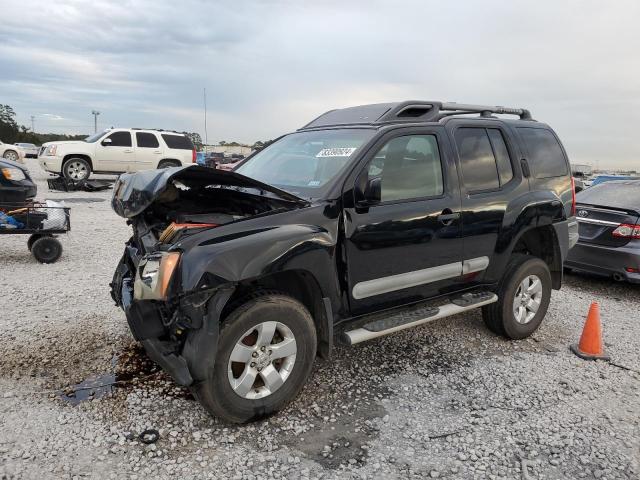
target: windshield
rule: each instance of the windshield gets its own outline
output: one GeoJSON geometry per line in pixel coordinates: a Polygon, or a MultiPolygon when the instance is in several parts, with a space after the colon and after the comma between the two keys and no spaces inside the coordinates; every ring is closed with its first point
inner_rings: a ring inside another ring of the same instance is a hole
{"type": "Polygon", "coordinates": [[[331,180],[344,170],[359,148],[376,133],[371,129],[341,129],[294,133],[286,136],[256,154],[234,171],[238,173],[277,187],[304,198],[320,198],[329,187],[331,180]]]}
{"type": "Polygon", "coordinates": [[[104,135],[111,130],[107,129],[106,129],[101,132],[95,133],[94,135],[87,137],[84,141],[88,143],[94,143],[104,135]]]}

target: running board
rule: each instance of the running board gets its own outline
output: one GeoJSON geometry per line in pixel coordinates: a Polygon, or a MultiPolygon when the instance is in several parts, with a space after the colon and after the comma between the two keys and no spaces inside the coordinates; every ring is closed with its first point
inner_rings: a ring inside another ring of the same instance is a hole
{"type": "Polygon", "coordinates": [[[352,345],[396,332],[402,330],[415,327],[435,320],[447,317],[496,302],[499,298],[494,293],[488,292],[482,292],[478,293],[468,293],[454,299],[450,303],[437,307],[432,307],[420,310],[416,312],[421,318],[415,319],[415,314],[408,317],[400,314],[391,317],[370,322],[357,329],[347,331],[342,334],[342,341],[348,345],[352,345]]]}

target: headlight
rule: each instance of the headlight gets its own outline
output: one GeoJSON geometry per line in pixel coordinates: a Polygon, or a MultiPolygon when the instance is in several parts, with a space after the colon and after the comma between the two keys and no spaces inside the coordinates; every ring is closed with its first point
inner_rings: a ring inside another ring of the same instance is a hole
{"type": "Polygon", "coordinates": [[[2,174],[6,179],[14,181],[18,181],[27,179],[24,173],[21,169],[10,167],[6,168],[1,169],[2,174]]]}
{"type": "Polygon", "coordinates": [[[178,263],[181,254],[177,252],[164,252],[150,255],[142,259],[139,263],[138,270],[134,284],[134,300],[163,300],[167,298],[167,294],[170,281],[178,263]]]}
{"type": "Polygon", "coordinates": [[[57,145],[52,145],[48,146],[45,152],[45,155],[50,156],[55,156],[57,149],[57,145]]]}

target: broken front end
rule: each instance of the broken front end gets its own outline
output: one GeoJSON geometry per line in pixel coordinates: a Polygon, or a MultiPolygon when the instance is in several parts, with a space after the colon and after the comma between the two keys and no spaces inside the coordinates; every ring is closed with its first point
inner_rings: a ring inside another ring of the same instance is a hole
{"type": "Polygon", "coordinates": [[[117,213],[127,219],[133,230],[133,234],[116,269],[111,286],[111,296],[124,311],[134,338],[142,343],[150,357],[172,376],[179,385],[187,386],[202,380],[215,361],[219,321],[222,310],[235,288],[234,280],[223,273],[213,274],[206,269],[206,259],[197,247],[208,244],[207,255],[211,255],[211,243],[222,245],[238,237],[239,233],[228,233],[229,227],[246,220],[296,208],[306,202],[297,197],[233,172],[225,172],[197,166],[190,166],[122,175],[114,187],[112,206],[117,213]]]}

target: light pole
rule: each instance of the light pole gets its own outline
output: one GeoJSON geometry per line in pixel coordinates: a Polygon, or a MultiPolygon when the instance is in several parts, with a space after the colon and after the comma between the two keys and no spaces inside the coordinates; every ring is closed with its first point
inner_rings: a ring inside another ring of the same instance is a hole
{"type": "Polygon", "coordinates": [[[33,115],[30,116],[31,121],[32,129],[31,127],[32,133],[35,133],[35,116],[33,115]]]}
{"type": "Polygon", "coordinates": [[[97,133],[97,117],[100,113],[100,112],[96,110],[92,110],[92,112],[91,112],[94,117],[94,133],[97,133]]]}

